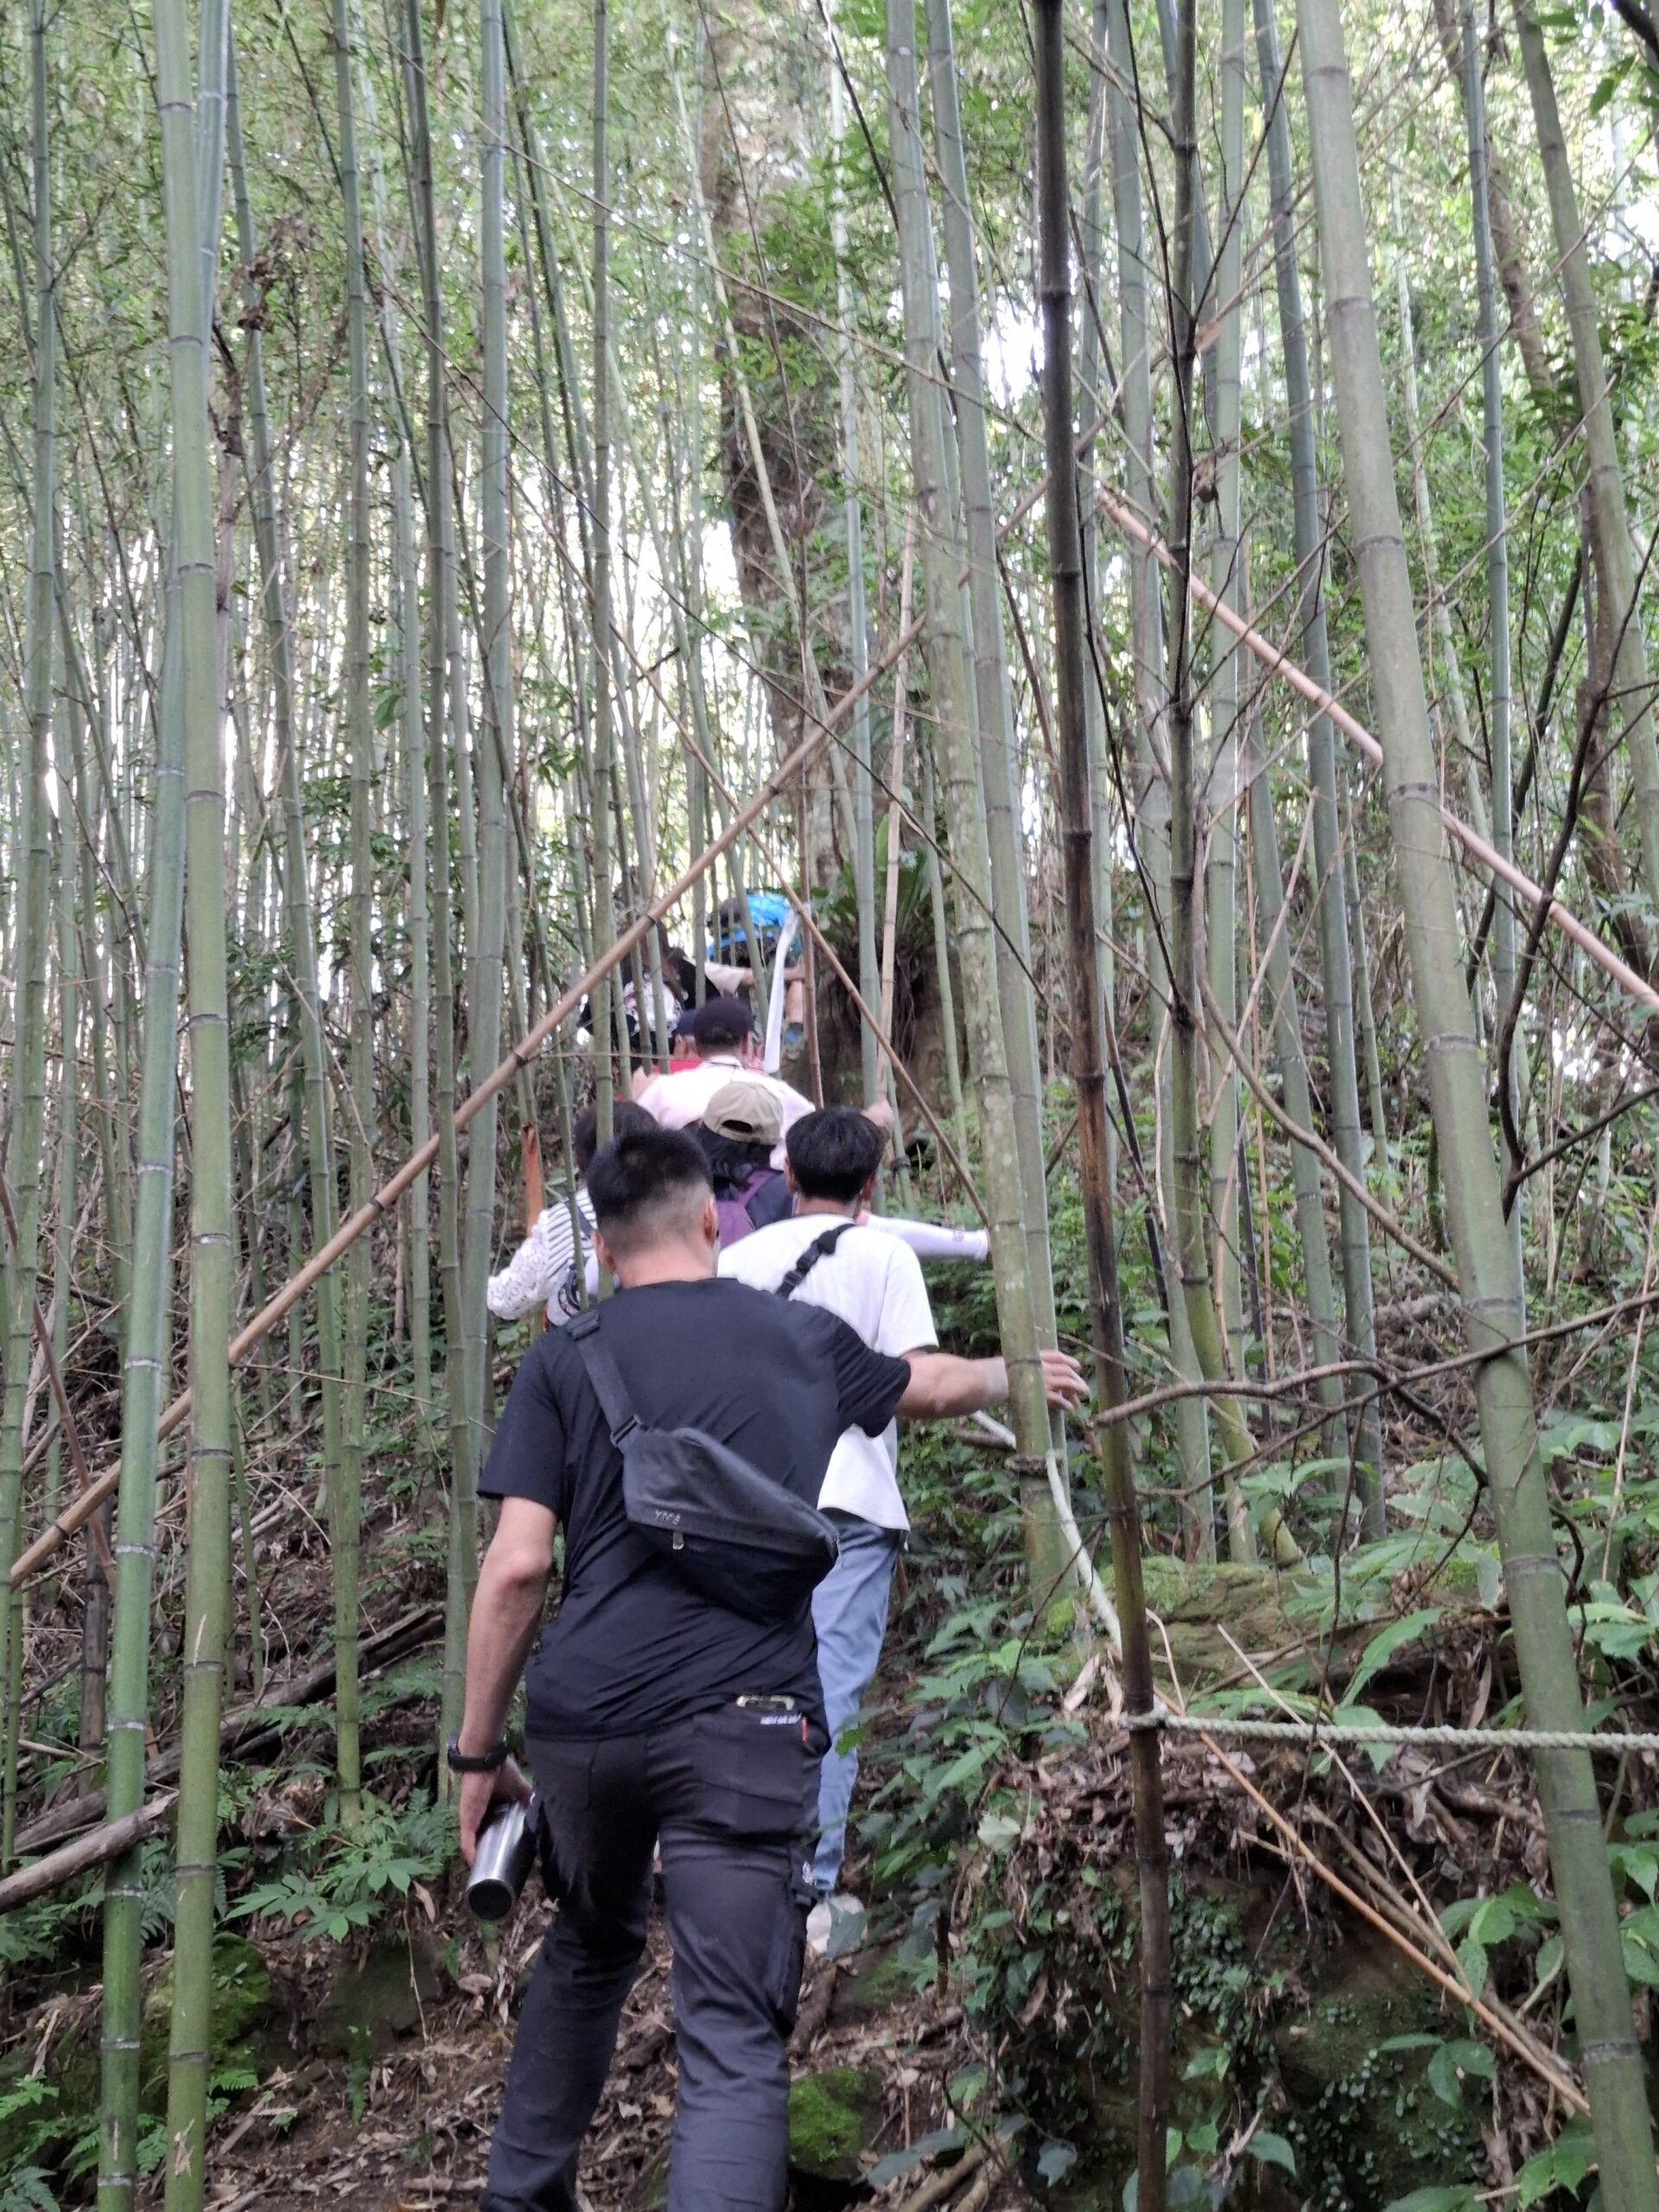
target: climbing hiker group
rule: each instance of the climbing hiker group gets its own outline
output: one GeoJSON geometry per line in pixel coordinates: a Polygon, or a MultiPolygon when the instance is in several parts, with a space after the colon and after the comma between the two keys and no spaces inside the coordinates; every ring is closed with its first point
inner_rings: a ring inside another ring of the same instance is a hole
{"type": "MultiPolygon", "coordinates": [[[[554,1915],[523,2006],[481,2203],[484,2212],[575,2212],[577,2162],[645,1942],[657,1864],[670,1947],[679,2080],[666,2200],[671,2212],[776,2212],[785,2200],[789,2037],[809,1943],[821,1951],[855,1939],[861,1908],[837,1888],[857,1768],[855,1724],[879,1662],[893,1577],[909,1527],[899,1487],[897,1422],[970,1415],[1007,1395],[1004,1361],[940,1353],[920,1259],[986,1255],[984,1236],[871,1212],[893,1125],[889,1109],[815,1106],[758,1062],[748,1004],[725,992],[690,1013],[683,1058],[613,1106],[611,1140],[600,1147],[593,1109],[576,1122],[573,1150],[582,1186],[546,1210],[489,1294],[493,1311],[511,1317],[544,1303],[552,1325],[531,1344],[505,1405],[480,1487],[500,1506],[472,1607],[463,1720],[448,1753],[460,1780],[461,1851],[470,1865],[482,1829],[509,1804],[528,1805],[554,1915]],[[510,1751],[505,1721],[521,1676],[525,1688],[524,1765],[510,1751]],[[542,1618],[562,1531],[560,1604],[542,1618]]],[[[1057,1351],[1041,1355],[1049,1404],[1077,1406],[1087,1389],[1076,1362],[1057,1351]]]]}

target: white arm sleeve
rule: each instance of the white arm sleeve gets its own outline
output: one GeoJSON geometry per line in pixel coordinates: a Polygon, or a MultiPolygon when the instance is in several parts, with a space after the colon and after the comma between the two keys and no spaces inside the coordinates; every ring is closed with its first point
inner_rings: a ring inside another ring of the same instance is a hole
{"type": "Polygon", "coordinates": [[[568,1203],[561,1201],[543,1209],[523,1244],[505,1269],[488,1280],[486,1300],[491,1313],[504,1320],[516,1320],[553,1296],[568,1269],[573,1248],[568,1203]]]}
{"type": "Polygon", "coordinates": [[[982,1262],[988,1259],[989,1238],[985,1230],[966,1230],[891,1216],[870,1214],[867,1225],[898,1238],[921,1261],[969,1261],[982,1262]]]}

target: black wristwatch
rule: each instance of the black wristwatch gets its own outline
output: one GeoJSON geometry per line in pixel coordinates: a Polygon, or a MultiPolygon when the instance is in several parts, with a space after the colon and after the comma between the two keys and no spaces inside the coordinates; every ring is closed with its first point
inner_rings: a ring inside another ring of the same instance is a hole
{"type": "Polygon", "coordinates": [[[448,1769],[458,1775],[496,1772],[505,1764],[511,1754],[509,1744],[505,1737],[499,1738],[486,1751],[477,1754],[466,1754],[459,1749],[459,1739],[457,1735],[448,1740],[446,1754],[448,1769]]]}

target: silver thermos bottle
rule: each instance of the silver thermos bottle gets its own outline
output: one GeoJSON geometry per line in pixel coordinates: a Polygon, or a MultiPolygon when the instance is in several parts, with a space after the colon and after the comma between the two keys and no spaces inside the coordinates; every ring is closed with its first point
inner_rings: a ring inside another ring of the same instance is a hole
{"type": "Polygon", "coordinates": [[[467,1904],[475,1919],[492,1925],[505,1919],[512,1912],[536,1859],[537,1807],[533,1796],[528,1802],[515,1801],[499,1805],[480,1834],[477,1850],[466,1889],[467,1904]]]}

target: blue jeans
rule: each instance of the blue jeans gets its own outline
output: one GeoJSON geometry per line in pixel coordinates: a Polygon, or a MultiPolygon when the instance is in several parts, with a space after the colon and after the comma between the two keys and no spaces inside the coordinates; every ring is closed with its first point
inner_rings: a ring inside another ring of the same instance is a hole
{"type": "Polygon", "coordinates": [[[841,1551],[836,1565],[813,1593],[812,1608],[817,1642],[817,1662],[830,1743],[821,1765],[818,1805],[819,1835],[814,1856],[813,1881],[820,1897],[833,1892],[843,1855],[847,1821],[859,1764],[855,1745],[842,1750],[839,1738],[856,1716],[879,1662],[887,1621],[891,1586],[903,1535],[851,1515],[831,1511],[840,1535],[841,1551]]]}

